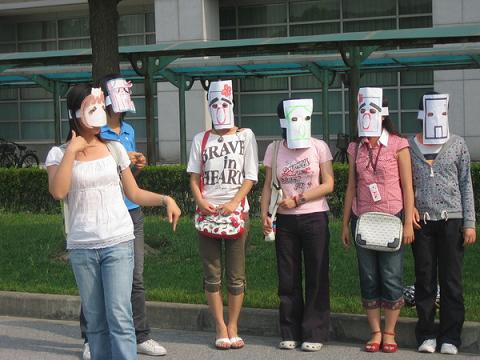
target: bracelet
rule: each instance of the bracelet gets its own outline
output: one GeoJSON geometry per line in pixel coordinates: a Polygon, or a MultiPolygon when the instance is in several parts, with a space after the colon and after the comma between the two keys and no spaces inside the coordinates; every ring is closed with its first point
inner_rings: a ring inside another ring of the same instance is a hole
{"type": "Polygon", "coordinates": [[[165,201],[166,199],[166,195],[160,195],[162,196],[161,201],[161,205],[159,206],[166,206],[166,202],[165,201]]]}

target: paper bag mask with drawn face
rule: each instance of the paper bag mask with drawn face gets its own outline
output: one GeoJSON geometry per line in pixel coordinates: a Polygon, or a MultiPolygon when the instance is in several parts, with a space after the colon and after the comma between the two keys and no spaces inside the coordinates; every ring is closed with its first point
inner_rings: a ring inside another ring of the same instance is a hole
{"type": "Polygon", "coordinates": [[[107,118],[105,108],[104,96],[101,88],[92,88],[91,93],[82,101],[80,109],[75,112],[76,118],[80,120],[83,125],[88,128],[101,127],[107,125],[107,118]]]}
{"type": "Polygon", "coordinates": [[[381,135],[382,131],[382,116],[386,116],[389,115],[387,107],[382,107],[383,95],[383,90],[380,88],[373,88],[365,87],[359,89],[358,98],[358,116],[357,120],[358,134],[361,137],[376,137],[381,135]]]}
{"type": "Polygon", "coordinates": [[[136,111],[134,103],[131,97],[131,89],[133,85],[130,81],[126,81],[126,80],[122,78],[110,79],[112,80],[107,81],[106,86],[108,93],[105,102],[106,102],[106,106],[111,105],[114,112],[117,113],[130,112],[135,113],[136,111]]]}
{"type": "Polygon", "coordinates": [[[311,120],[313,109],[313,99],[293,99],[291,100],[287,100],[283,102],[285,116],[285,120],[284,124],[287,130],[287,145],[289,149],[307,148],[311,146],[311,120]]]}
{"type": "Polygon", "coordinates": [[[215,129],[229,129],[234,127],[233,98],[232,80],[220,81],[211,82],[209,87],[207,99],[212,122],[215,129]]]}
{"type": "Polygon", "coordinates": [[[423,144],[443,144],[447,142],[449,138],[449,129],[448,116],[449,98],[449,94],[431,94],[423,96],[423,104],[424,112],[419,112],[419,116],[423,116],[423,144]]]}

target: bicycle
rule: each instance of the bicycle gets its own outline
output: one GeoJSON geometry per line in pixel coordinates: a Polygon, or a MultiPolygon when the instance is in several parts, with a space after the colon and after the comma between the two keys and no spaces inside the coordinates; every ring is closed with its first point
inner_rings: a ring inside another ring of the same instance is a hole
{"type": "Polygon", "coordinates": [[[34,150],[27,150],[26,146],[9,141],[0,138],[0,167],[21,167],[25,168],[30,167],[39,167],[39,160],[34,150]]]}
{"type": "Polygon", "coordinates": [[[348,155],[347,151],[350,140],[349,135],[341,133],[338,133],[337,136],[336,144],[336,148],[339,149],[335,154],[333,158],[333,162],[347,163],[348,161],[348,155]]]}

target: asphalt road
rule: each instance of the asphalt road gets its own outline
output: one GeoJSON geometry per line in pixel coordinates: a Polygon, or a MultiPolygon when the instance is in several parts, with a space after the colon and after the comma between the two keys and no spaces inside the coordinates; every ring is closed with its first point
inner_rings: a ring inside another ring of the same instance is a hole
{"type": "MultiPolygon", "coordinates": [[[[246,348],[239,350],[218,351],[213,346],[214,334],[207,332],[194,332],[153,329],[151,336],[167,348],[168,354],[162,359],[193,359],[197,360],[206,359],[218,360],[257,359],[268,360],[297,359],[347,360],[396,359],[406,360],[415,359],[446,359],[450,356],[438,354],[420,354],[412,349],[401,349],[395,354],[368,354],[360,350],[362,344],[330,343],[317,353],[305,353],[299,350],[278,350],[277,346],[279,339],[270,337],[244,336],[246,348]]],[[[79,337],[78,322],[11,317],[0,317],[0,360],[44,360],[76,360],[81,359],[81,353],[82,341],[79,337]]],[[[478,355],[462,353],[451,359],[479,359],[478,355]]],[[[139,356],[139,360],[152,360],[156,358],[147,356],[139,356]]]]}

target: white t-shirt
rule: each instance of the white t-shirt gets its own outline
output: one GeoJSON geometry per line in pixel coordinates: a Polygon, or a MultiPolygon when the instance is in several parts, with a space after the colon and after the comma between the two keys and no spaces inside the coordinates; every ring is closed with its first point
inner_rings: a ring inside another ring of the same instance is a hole
{"type": "MultiPolygon", "coordinates": [[[[109,247],[127,241],[134,239],[133,224],[123,198],[116,162],[112,156],[108,155],[106,157],[90,161],[74,161],[72,172],[71,187],[65,200],[68,204],[69,214],[69,232],[67,236],[67,249],[93,249],[109,247]]],[[[59,165],[63,159],[64,153],[59,147],[53,147],[49,152],[45,162],[45,166],[59,165]]],[[[120,143],[111,142],[120,155],[119,164],[122,171],[130,165],[130,161],[126,151],[120,143]]]]}
{"type": "MultiPolygon", "coordinates": [[[[244,180],[258,181],[258,157],[257,144],[253,133],[250,129],[246,128],[231,135],[218,136],[211,131],[206,145],[203,157],[204,165],[203,174],[201,174],[202,159],[201,152],[201,145],[205,132],[198,133],[194,138],[192,143],[189,160],[187,168],[187,173],[195,173],[203,175],[203,197],[215,206],[221,205],[231,200],[241,187],[244,180]]],[[[244,211],[247,212],[249,208],[248,201],[246,201],[244,211]]]]}

